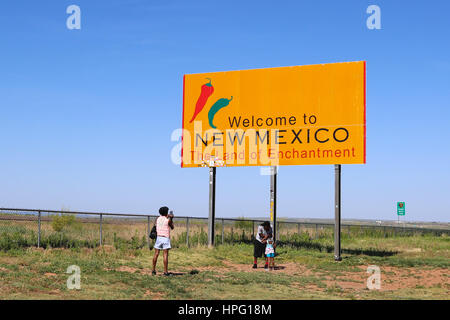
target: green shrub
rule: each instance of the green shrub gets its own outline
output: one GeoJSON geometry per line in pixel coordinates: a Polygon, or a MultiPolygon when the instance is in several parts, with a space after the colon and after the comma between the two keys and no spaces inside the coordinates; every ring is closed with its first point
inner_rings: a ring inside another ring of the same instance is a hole
{"type": "Polygon", "coordinates": [[[5,251],[18,249],[35,245],[37,242],[37,238],[31,234],[31,237],[24,233],[16,232],[10,233],[12,232],[4,232],[0,234],[0,249],[5,251]]]}
{"type": "Polygon", "coordinates": [[[241,217],[242,218],[237,218],[241,220],[239,220],[235,221],[234,224],[235,227],[240,229],[251,230],[252,230],[253,226],[253,221],[245,220],[245,218],[241,217]]]}
{"type": "Polygon", "coordinates": [[[136,231],[134,236],[131,237],[131,240],[127,240],[117,237],[117,233],[114,233],[113,238],[113,244],[116,249],[141,249],[147,246],[147,237],[148,236],[144,235],[141,237],[138,236],[138,232],[136,231]]]}
{"type": "Polygon", "coordinates": [[[53,216],[51,224],[54,231],[58,232],[62,232],[63,230],[69,226],[73,225],[76,221],[75,216],[71,215],[66,215],[60,214],[62,215],[57,215],[53,216]]]}

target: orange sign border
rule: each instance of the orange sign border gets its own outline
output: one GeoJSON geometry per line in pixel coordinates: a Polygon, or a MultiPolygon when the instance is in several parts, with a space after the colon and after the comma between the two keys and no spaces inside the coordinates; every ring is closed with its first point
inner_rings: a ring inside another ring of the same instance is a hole
{"type": "MultiPolygon", "coordinates": [[[[366,78],[367,74],[366,69],[367,71],[367,63],[366,59],[361,61],[348,61],[351,62],[363,62],[364,66],[363,86],[364,94],[364,132],[364,161],[363,165],[367,163],[366,158],[366,152],[367,139],[366,135],[367,131],[367,120],[366,115],[367,109],[366,105],[367,87],[367,82],[366,78]]],[[[182,115],[182,127],[181,148],[181,168],[183,168],[183,142],[184,134],[183,136],[184,128],[185,104],[185,85],[186,73],[183,76],[183,93],[182,98],[183,100],[182,104],[183,108],[182,115]]],[[[240,70],[238,71],[243,71],[263,69],[271,69],[269,68],[257,68],[253,69],[248,69],[240,70]]],[[[305,66],[309,66],[320,65],[322,64],[314,64],[310,65],[302,65],[305,66]]],[[[344,62],[335,62],[338,63],[346,63],[344,62]]],[[[272,68],[278,68],[277,66],[272,68]]],[[[330,64],[335,64],[333,63],[327,63],[330,64]]],[[[221,72],[226,72],[225,70],[221,72]]]]}

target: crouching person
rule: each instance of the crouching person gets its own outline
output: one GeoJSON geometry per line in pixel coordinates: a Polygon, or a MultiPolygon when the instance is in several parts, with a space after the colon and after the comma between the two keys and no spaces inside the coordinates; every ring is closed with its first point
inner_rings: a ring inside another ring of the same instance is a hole
{"type": "Polygon", "coordinates": [[[268,267],[268,259],[265,254],[267,239],[272,238],[273,231],[272,230],[270,223],[267,221],[261,224],[258,228],[257,232],[256,237],[254,240],[254,255],[253,268],[256,269],[257,267],[257,259],[263,256],[263,254],[266,261],[265,262],[264,268],[267,269],[268,267]]]}
{"type": "Polygon", "coordinates": [[[170,213],[168,207],[161,207],[159,210],[160,217],[157,218],[156,223],[156,228],[157,236],[156,241],[154,247],[155,250],[153,260],[153,266],[152,275],[156,275],[156,266],[160,250],[163,250],[164,275],[167,276],[173,275],[168,272],[168,262],[169,250],[171,249],[170,236],[170,231],[174,229],[173,219],[174,215],[170,213]]]}

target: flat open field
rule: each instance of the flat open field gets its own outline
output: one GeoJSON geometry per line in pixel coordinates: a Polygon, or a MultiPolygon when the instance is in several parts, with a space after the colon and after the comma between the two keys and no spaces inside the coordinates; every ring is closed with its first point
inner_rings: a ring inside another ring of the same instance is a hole
{"type": "Polygon", "coordinates": [[[257,270],[251,269],[252,257],[252,244],[220,245],[213,249],[209,249],[202,245],[189,248],[182,246],[171,250],[169,270],[178,274],[172,277],[162,277],[162,256],[158,264],[158,275],[151,276],[151,260],[153,252],[146,248],[135,249],[106,246],[94,248],[50,249],[24,248],[4,251],[0,251],[0,299],[450,299],[450,237],[418,236],[384,238],[364,236],[343,238],[343,262],[333,262],[333,254],[329,250],[331,239],[297,241],[293,246],[280,246],[275,260],[278,270],[264,272],[262,260],[257,270]],[[67,290],[66,283],[68,276],[65,272],[69,265],[78,265],[81,269],[81,290],[67,290]],[[369,275],[366,271],[368,265],[378,265],[381,270],[381,290],[368,290],[365,284],[369,275]],[[193,269],[199,273],[190,274],[193,269]]]}

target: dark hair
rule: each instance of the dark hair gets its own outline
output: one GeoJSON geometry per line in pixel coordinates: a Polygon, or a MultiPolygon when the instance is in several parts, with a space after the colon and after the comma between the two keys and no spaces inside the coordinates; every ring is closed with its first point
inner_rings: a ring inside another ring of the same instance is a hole
{"type": "Polygon", "coordinates": [[[268,227],[270,227],[270,222],[266,221],[262,223],[261,226],[268,227]]]}
{"type": "Polygon", "coordinates": [[[164,206],[159,209],[159,214],[163,216],[167,216],[169,209],[168,207],[164,206]]]}

